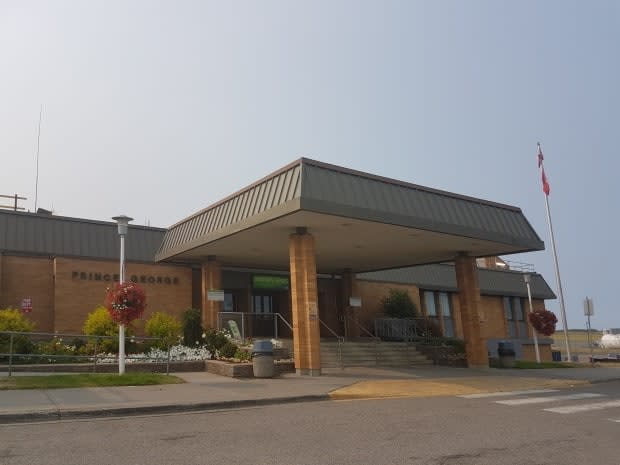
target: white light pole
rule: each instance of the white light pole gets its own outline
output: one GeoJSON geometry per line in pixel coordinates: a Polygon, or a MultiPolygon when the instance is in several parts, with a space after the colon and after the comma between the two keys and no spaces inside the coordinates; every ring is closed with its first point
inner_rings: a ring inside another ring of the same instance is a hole
{"type": "MultiPolygon", "coordinates": [[[[134,219],[124,215],[111,218],[116,221],[118,225],[118,233],[120,237],[120,277],[119,281],[122,285],[125,280],[125,237],[128,232],[128,223],[134,219]]],[[[121,323],[119,326],[119,375],[125,374],[125,325],[121,323]]]]}
{"type": "MultiPolygon", "coordinates": [[[[531,291],[530,286],[531,278],[530,274],[527,273],[523,275],[526,285],[528,294],[529,308],[529,312],[532,313],[533,311],[531,291]]],[[[538,342],[537,334],[537,330],[532,326],[532,331],[534,340],[535,348],[536,359],[537,363],[541,363],[538,342]]],[[[528,320],[529,322],[529,317],[528,320]]]]}

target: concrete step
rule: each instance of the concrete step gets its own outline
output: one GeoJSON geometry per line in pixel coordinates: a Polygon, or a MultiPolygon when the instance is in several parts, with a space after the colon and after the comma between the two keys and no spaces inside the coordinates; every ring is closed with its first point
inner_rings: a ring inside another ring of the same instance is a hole
{"type": "Polygon", "coordinates": [[[424,355],[416,351],[414,347],[401,343],[382,342],[377,344],[375,341],[346,341],[341,346],[335,341],[321,341],[321,365],[324,367],[340,367],[341,362],[340,357],[340,350],[342,354],[342,363],[346,366],[419,366],[432,364],[432,361],[427,359],[424,355]]]}

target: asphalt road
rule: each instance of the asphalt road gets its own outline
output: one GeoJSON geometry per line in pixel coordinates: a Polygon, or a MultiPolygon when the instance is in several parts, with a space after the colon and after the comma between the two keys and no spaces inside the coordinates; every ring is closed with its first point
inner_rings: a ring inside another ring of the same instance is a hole
{"type": "Polygon", "coordinates": [[[32,424],[0,425],[0,464],[20,465],[123,464],[131,465],[212,464],[275,465],[316,464],[383,464],[480,465],[589,464],[620,465],[620,383],[616,382],[563,391],[477,398],[443,397],[377,400],[332,401],[274,406],[231,411],[32,424]]]}

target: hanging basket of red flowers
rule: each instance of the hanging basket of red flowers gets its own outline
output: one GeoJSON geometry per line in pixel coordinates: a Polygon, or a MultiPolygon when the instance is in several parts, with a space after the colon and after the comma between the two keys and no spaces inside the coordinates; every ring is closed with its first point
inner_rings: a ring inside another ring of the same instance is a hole
{"type": "Polygon", "coordinates": [[[118,324],[128,325],[134,320],[140,318],[144,311],[146,304],[146,298],[145,293],[142,288],[135,283],[131,282],[117,283],[112,288],[108,288],[105,305],[113,321],[118,324]]]}
{"type": "Polygon", "coordinates": [[[546,336],[550,336],[555,332],[556,324],[558,321],[556,315],[552,312],[545,309],[539,309],[531,312],[527,315],[532,326],[537,332],[546,336]]]}

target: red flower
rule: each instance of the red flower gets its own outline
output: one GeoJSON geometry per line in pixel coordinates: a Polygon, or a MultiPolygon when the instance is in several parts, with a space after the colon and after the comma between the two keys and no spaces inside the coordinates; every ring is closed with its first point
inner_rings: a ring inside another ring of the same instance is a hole
{"type": "Polygon", "coordinates": [[[132,282],[127,282],[123,283],[116,283],[113,288],[108,288],[105,305],[113,321],[118,324],[128,325],[134,320],[141,317],[144,311],[146,304],[146,298],[145,293],[141,287],[132,282]]]}
{"type": "Polygon", "coordinates": [[[557,321],[558,322],[557,318],[554,313],[545,309],[538,309],[528,314],[528,318],[533,328],[538,332],[546,336],[551,336],[555,331],[557,321]]]}

